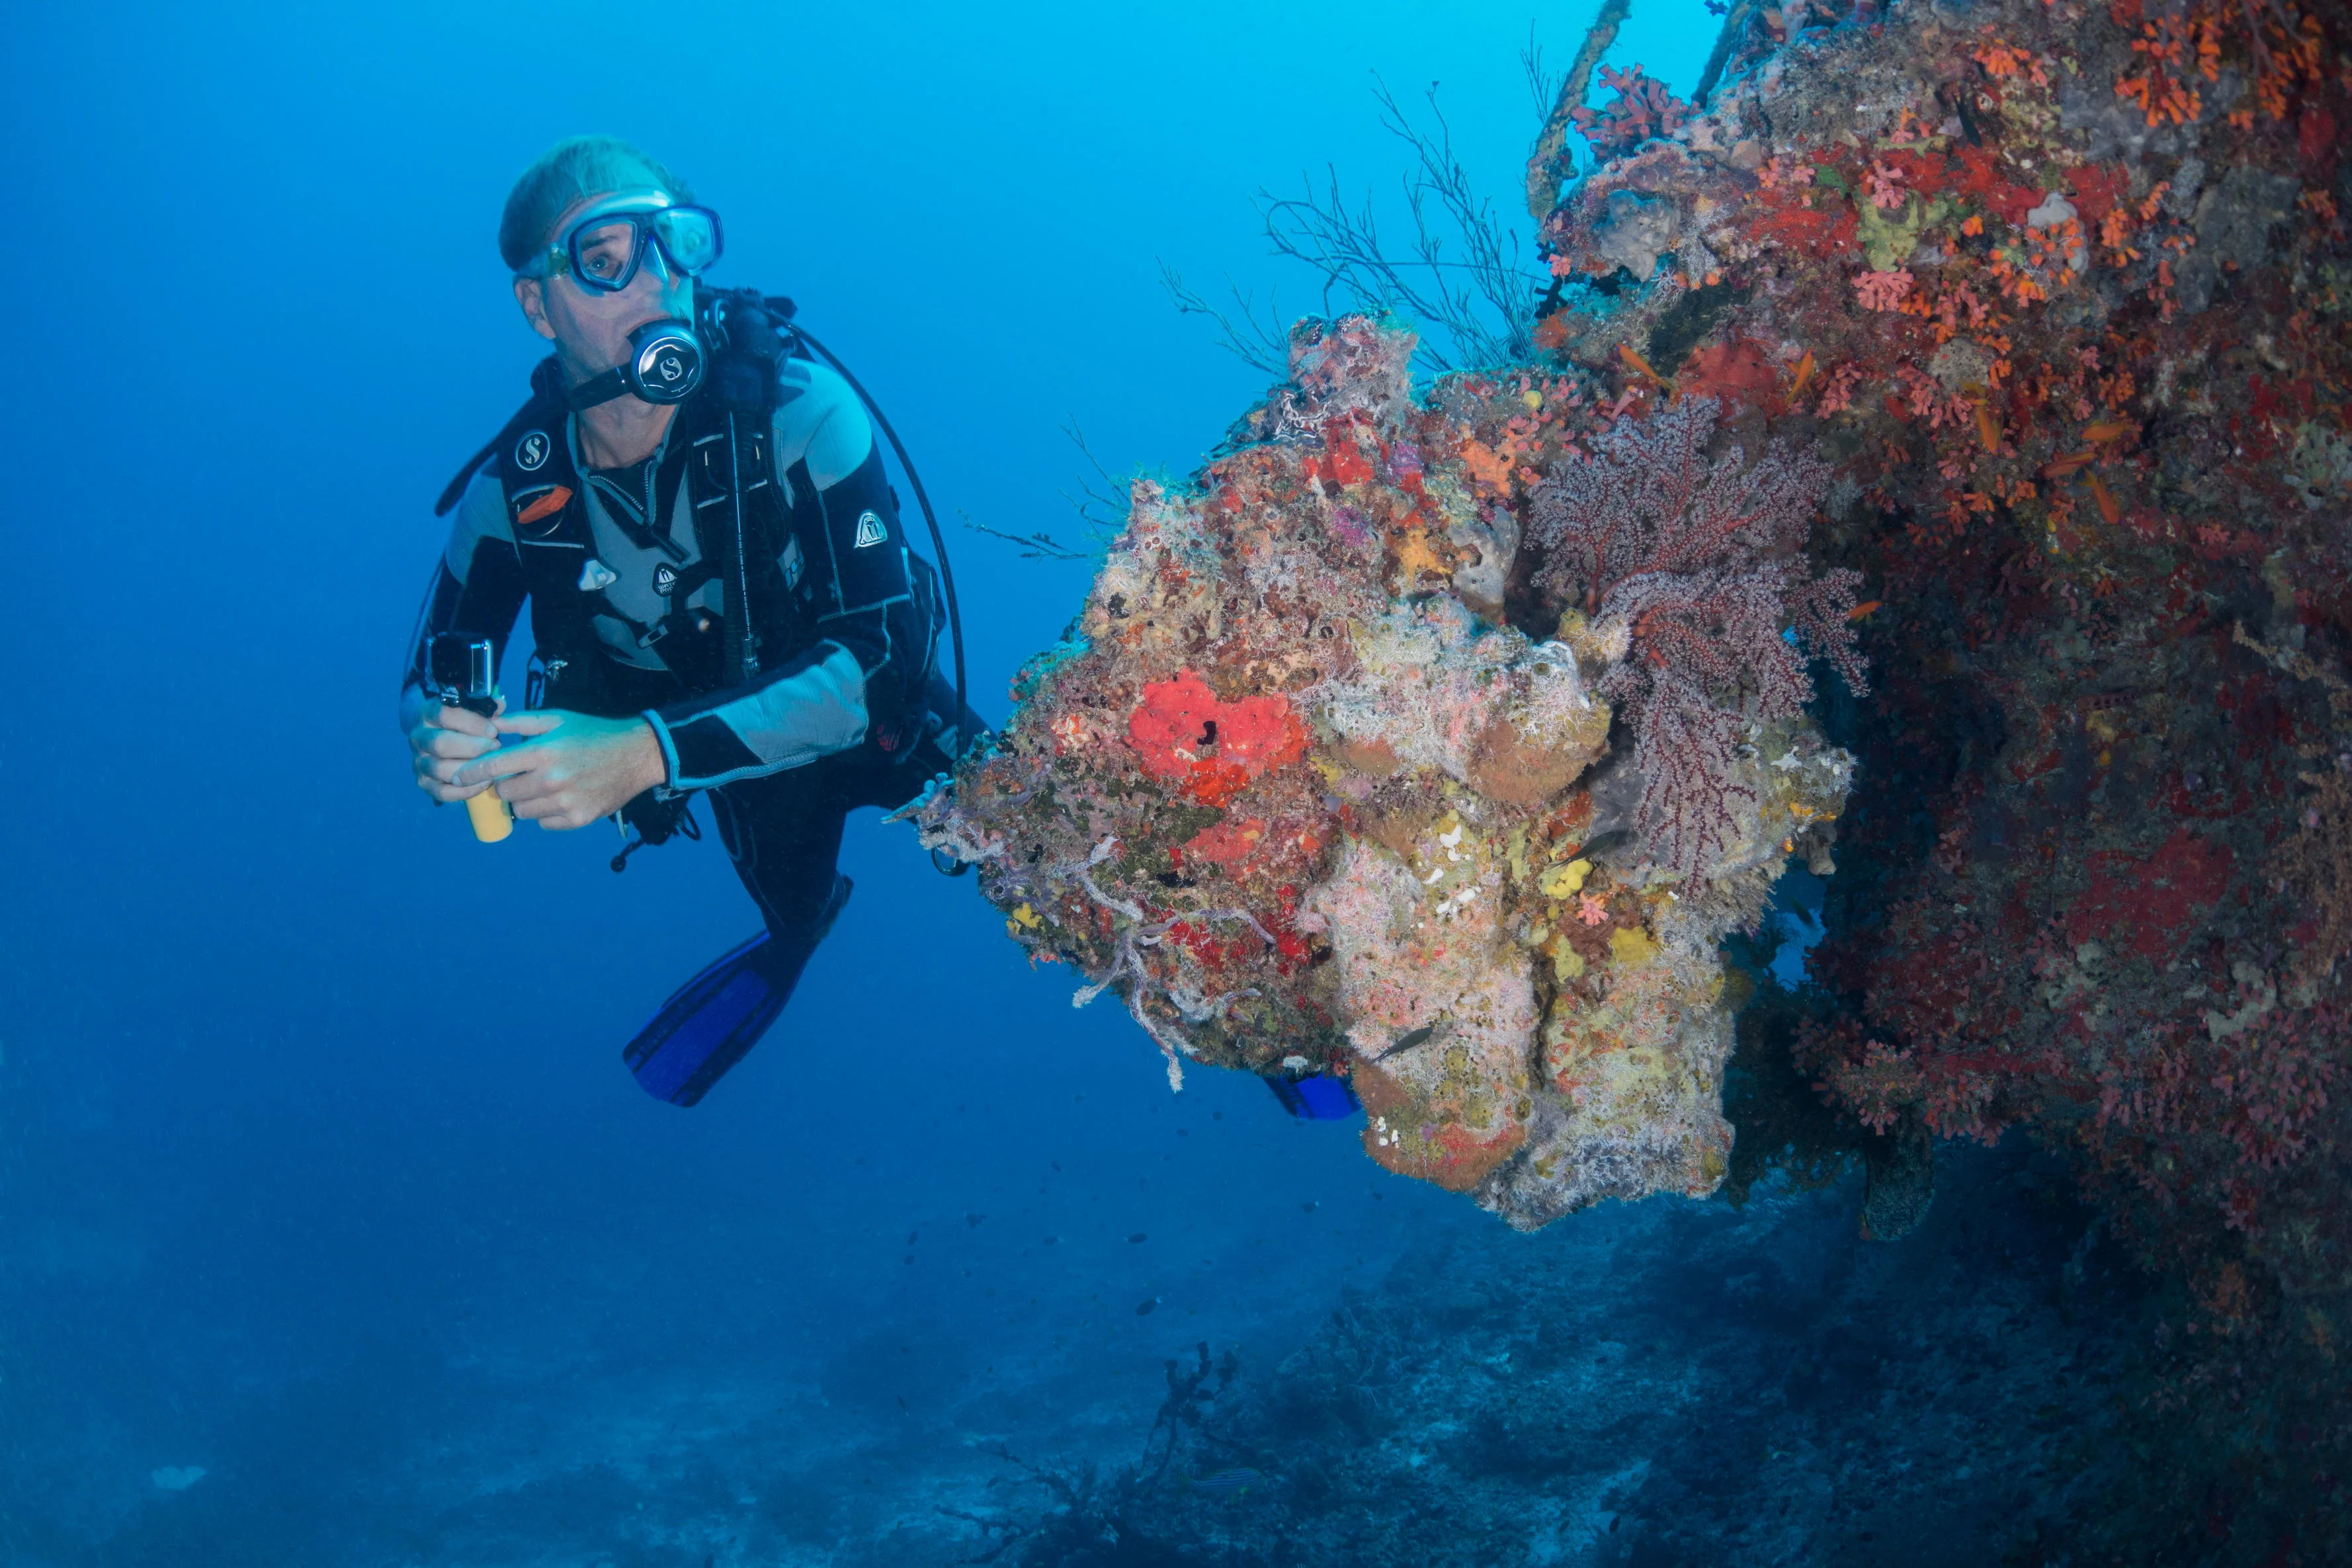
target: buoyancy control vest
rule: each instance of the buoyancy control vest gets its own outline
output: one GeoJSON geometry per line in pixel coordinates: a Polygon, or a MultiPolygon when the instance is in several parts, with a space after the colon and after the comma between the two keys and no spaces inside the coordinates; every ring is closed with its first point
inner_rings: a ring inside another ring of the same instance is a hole
{"type": "MultiPolygon", "coordinates": [[[[457,505],[476,473],[486,468],[500,482],[529,600],[539,682],[530,704],[618,717],[735,684],[759,664],[777,663],[817,640],[810,584],[787,575],[788,546],[802,526],[824,527],[822,507],[804,459],[772,474],[772,359],[754,368],[769,385],[748,394],[746,370],[721,354],[715,372],[679,408],[662,449],[650,494],[661,503],[642,523],[608,506],[605,516],[641,550],[670,557],[677,567],[656,570],[668,611],[651,624],[627,615],[586,575],[596,556],[583,477],[572,457],[565,383],[552,355],[533,369],[530,398],[446,487],[435,510],[443,516],[457,505]],[[612,657],[594,623],[599,616],[616,622],[663,666],[652,670],[612,657]],[[696,544],[691,559],[671,538],[667,509],[684,479],[696,544]],[[697,591],[716,578],[722,581],[716,609],[688,604],[697,591]]],[[[927,622],[922,675],[906,687],[914,705],[922,701],[946,609],[930,563],[908,552],[913,597],[927,622]]],[[[877,728],[885,736],[909,716],[877,714],[877,728]]],[[[797,358],[812,358],[792,334],[782,344],[797,358]]]]}

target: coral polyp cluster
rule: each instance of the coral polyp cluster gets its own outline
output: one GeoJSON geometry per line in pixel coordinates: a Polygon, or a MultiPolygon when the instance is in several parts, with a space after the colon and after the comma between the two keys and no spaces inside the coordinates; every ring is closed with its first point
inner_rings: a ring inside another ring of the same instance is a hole
{"type": "Polygon", "coordinates": [[[1794,559],[1827,475],[1780,451],[1751,466],[1702,402],[1616,427],[1580,376],[1448,376],[1423,395],[1410,382],[1411,332],[1360,315],[1297,330],[1291,374],[1189,485],[1137,484],[1129,517],[1069,637],[1023,671],[1003,736],[919,814],[925,842],[980,864],[983,888],[1034,957],[1073,965],[1082,1002],[1112,989],[1165,1055],[1171,1085],[1192,1061],[1281,1077],[1344,1077],[1362,1100],[1371,1157],[1534,1226],[1603,1197],[1713,1190],[1731,1143],[1717,1091],[1732,1033],[1717,943],[1758,918],[1780,865],[1798,852],[1823,866],[1851,768],[1801,715],[1805,672],[1780,632],[1791,617],[1859,677],[1842,612],[1851,583],[1810,577],[1794,559]],[[1618,544],[1571,522],[1591,509],[1576,478],[1591,464],[1641,497],[1618,544]],[[1523,537],[1531,504],[1551,553],[1523,537]]]}

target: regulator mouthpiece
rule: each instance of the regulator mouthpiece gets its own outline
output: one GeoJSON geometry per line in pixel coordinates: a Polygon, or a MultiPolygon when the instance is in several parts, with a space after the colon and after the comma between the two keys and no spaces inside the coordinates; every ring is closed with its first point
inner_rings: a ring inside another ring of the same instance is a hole
{"type": "Polygon", "coordinates": [[[631,356],[625,362],[569,391],[566,402],[576,413],[629,393],[656,405],[683,402],[700,386],[707,369],[708,354],[690,320],[673,318],[646,322],[630,334],[631,356]]]}

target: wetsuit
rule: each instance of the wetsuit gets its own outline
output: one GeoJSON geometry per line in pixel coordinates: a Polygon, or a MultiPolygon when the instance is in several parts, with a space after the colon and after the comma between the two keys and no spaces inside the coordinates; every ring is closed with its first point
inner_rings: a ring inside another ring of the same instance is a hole
{"type": "Polygon", "coordinates": [[[535,394],[464,491],[412,645],[407,685],[422,686],[429,638],[448,630],[494,637],[501,653],[528,598],[547,688],[543,705],[614,717],[642,714],[661,743],[665,783],[630,805],[629,819],[656,831],[688,793],[704,790],[734,866],[783,954],[812,949],[848,890],[835,868],[846,813],[863,805],[894,809],[910,800],[980,727],[968,712],[955,723],[953,689],[935,666],[940,612],[929,566],[907,549],[866,411],[841,376],[804,359],[786,359],[779,368],[780,399],[766,444],[745,438],[744,468],[754,476],[745,568],[755,674],[730,683],[721,655],[729,615],[725,504],[716,504],[696,471],[724,419],[698,399],[681,405],[660,450],[628,469],[587,470],[549,361],[534,380],[535,394]]]}

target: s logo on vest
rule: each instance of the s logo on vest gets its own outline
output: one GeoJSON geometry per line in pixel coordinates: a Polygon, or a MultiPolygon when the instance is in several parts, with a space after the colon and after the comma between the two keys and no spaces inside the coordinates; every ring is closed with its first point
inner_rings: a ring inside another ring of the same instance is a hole
{"type": "Polygon", "coordinates": [[[520,469],[526,472],[535,472],[546,463],[551,451],[551,445],[549,436],[541,431],[533,430],[523,435],[518,443],[514,452],[514,461],[520,469]]]}
{"type": "Polygon", "coordinates": [[[869,510],[862,513],[856,520],[853,548],[860,549],[873,546],[887,544],[887,531],[876,513],[869,510]]]}

